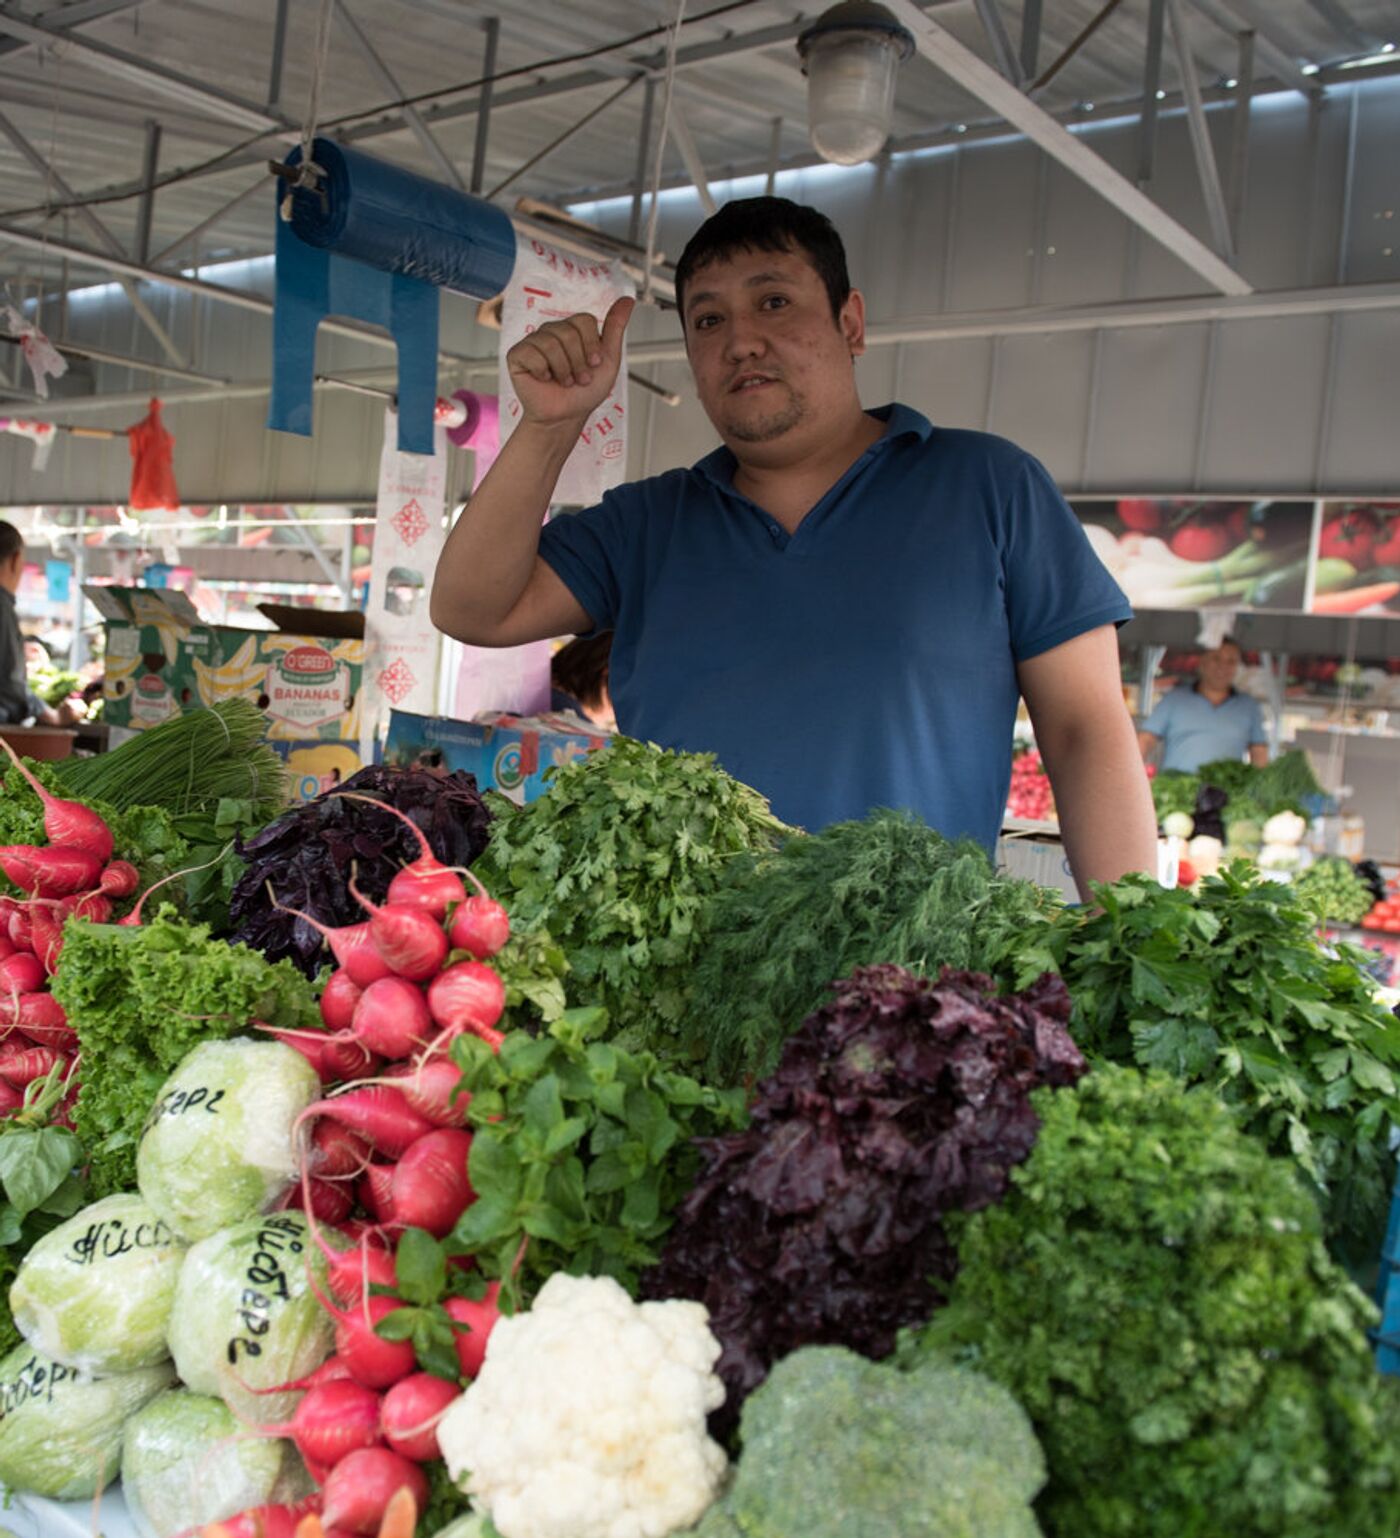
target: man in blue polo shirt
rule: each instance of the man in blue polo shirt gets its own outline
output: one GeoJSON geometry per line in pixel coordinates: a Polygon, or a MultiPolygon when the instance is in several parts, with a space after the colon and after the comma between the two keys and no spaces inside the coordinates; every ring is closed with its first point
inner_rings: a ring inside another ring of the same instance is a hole
{"type": "Polygon", "coordinates": [[[841,241],[825,216],[782,199],[758,198],[727,204],[694,235],[677,265],[677,300],[698,396],[724,445],[692,467],[618,488],[597,506],[539,529],[561,468],[587,416],[613,386],[633,301],[618,300],[600,327],[587,314],[543,326],[507,354],[523,417],[450,535],[433,586],[432,615],[439,627],[469,644],[507,646],[571,631],[614,630],[609,682],[620,730],[668,747],[715,752],[724,768],[768,795],[778,816],[812,829],[883,806],[912,809],[945,834],[994,843],[1006,801],[1016,700],[1024,694],[1055,792],[1067,851],[1080,884],[1155,867],[1154,817],[1130,719],[1121,696],[1115,628],[1131,611],[1041,465],[1009,442],[983,434],[939,428],[901,404],[865,412],[855,391],[854,360],[865,348],[864,299],[850,286],[841,241]]]}
{"type": "Polygon", "coordinates": [[[1168,691],[1143,723],[1138,739],[1145,760],[1151,762],[1161,749],[1160,768],[1193,773],[1204,763],[1247,758],[1256,768],[1268,764],[1268,738],[1259,701],[1233,688],[1243,655],[1236,640],[1226,636],[1217,647],[1202,654],[1197,680],[1168,691]]]}

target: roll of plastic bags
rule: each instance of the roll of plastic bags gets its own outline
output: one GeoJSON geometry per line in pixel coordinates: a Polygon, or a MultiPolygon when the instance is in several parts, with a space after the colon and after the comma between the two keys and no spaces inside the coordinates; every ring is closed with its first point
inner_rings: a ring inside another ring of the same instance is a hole
{"type": "Polygon", "coordinates": [[[23,1259],[10,1292],[10,1304],[17,1328],[29,1344],[57,1362],[93,1375],[131,1371],[163,1362],[169,1355],[165,1336],[186,1246],[138,1194],[121,1192],[88,1206],[40,1239],[23,1259]]]}
{"type": "Polygon", "coordinates": [[[236,1038],[202,1043],[186,1056],[163,1086],[152,1109],[138,1149],[137,1174],[141,1195],[178,1236],[190,1241],[198,1241],[264,1209],[288,1188],[298,1171],[291,1131],[298,1115],[320,1095],[320,1082],[305,1057],[282,1043],[236,1038]]]}
{"type": "MultiPolygon", "coordinates": [[[[509,216],[495,204],[326,139],[314,139],[311,160],[325,172],[317,191],[299,189],[293,192],[291,230],[305,243],[372,266],[480,299],[494,297],[509,281],[516,257],[516,237],[509,216]]],[[[286,157],[288,166],[301,163],[299,147],[286,157]]]]}
{"type": "Polygon", "coordinates": [[[128,1418],[173,1382],[174,1372],[168,1363],[100,1378],[90,1378],[41,1354],[25,1343],[0,1360],[0,1486],[59,1500],[87,1499],[117,1476],[124,1430],[128,1418]]]}

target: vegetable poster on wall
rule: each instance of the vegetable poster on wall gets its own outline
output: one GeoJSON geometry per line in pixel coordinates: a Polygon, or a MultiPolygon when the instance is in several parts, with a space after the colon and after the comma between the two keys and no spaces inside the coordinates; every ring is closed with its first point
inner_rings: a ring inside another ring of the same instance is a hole
{"type": "Polygon", "coordinates": [[[1317,567],[1311,612],[1321,614],[1361,614],[1400,616],[1400,502],[1325,502],[1322,507],[1318,538],[1317,567]]]}
{"type": "Polygon", "coordinates": [[[1127,498],[1115,500],[1079,501],[1072,504],[1094,547],[1136,609],[1191,609],[1216,608],[1302,611],[1308,587],[1314,506],[1313,502],[1127,498]]]}
{"type": "Polygon", "coordinates": [[[369,762],[380,726],[392,708],[434,714],[441,638],[428,615],[431,581],[445,540],[444,523],[448,452],[444,427],[434,427],[434,452],[430,457],[397,450],[397,412],[386,408],[370,586],[365,625],[366,651],[362,705],[361,757],[369,762]]]}

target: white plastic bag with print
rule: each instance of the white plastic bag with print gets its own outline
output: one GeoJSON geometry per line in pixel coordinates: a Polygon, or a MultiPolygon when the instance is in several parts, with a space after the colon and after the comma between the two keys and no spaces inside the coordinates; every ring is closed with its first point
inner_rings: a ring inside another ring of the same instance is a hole
{"type": "MultiPolygon", "coordinates": [[[[634,285],[618,264],[581,258],[533,238],[520,237],[512,280],[504,292],[499,373],[500,440],[503,446],[520,418],[521,407],[504,359],[509,348],[543,324],[587,311],[601,324],[614,300],[635,293],[634,285]]],[[[626,461],[626,346],[613,392],[588,419],[558,481],[552,502],[557,505],[590,506],[624,480],[626,461]]]]}

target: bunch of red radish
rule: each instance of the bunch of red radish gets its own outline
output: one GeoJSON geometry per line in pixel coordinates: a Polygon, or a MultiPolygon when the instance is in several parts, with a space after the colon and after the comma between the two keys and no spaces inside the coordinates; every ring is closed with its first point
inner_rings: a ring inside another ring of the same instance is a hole
{"type": "MultiPolygon", "coordinates": [[[[0,897],[0,1118],[23,1110],[26,1088],[37,1081],[59,1078],[67,1087],[51,1118],[59,1125],[71,1126],[71,1112],[77,1093],[77,1036],[47,986],[60,961],[65,921],[74,914],[103,924],[111,919],[114,900],[134,896],[139,880],[137,868],[125,860],[113,860],[114,834],[100,815],[81,803],[53,796],[1,738],[0,744],[40,798],[49,845],[0,846],[0,869],[23,897],[0,897]]],[[[139,923],[139,911],[118,922],[139,923]]]]}
{"type": "MultiPolygon", "coordinates": [[[[390,1497],[408,1487],[422,1509],[427,1485],[419,1464],[440,1458],[435,1425],[460,1390],[458,1384],[419,1370],[413,1343],[382,1336],[377,1326],[405,1304],[397,1295],[393,1242],[408,1227],[445,1239],[474,1198],[467,1171],[472,1136],[465,1129],[468,1101],[449,1053],[451,1041],[468,1031],[499,1047],[506,988],[488,961],[509,939],[509,917],[471,875],[442,865],[411,817],[375,800],[415,830],[422,855],[396,875],[381,906],[351,888],[370,915],[363,923],[323,932],[337,964],[319,999],[325,1032],[262,1028],[306,1057],[331,1092],[307,1108],[297,1123],[302,1178],[281,1205],[303,1208],[326,1260],[329,1297],[317,1293],[336,1322],[335,1353],[315,1374],[283,1389],[306,1389],[289,1423],[264,1432],[291,1437],[321,1489],[319,1499],[327,1534],[374,1534],[390,1497]],[[349,1248],[333,1243],[320,1226],[326,1225],[349,1248]],[[479,888],[468,895],[463,873],[479,888]]],[[[454,1325],[454,1344],[461,1377],[475,1377],[497,1314],[498,1283],[478,1301],[452,1296],[442,1305],[454,1325]]],[[[223,1524],[232,1534],[291,1535],[304,1508],[260,1508],[223,1524]]]]}

